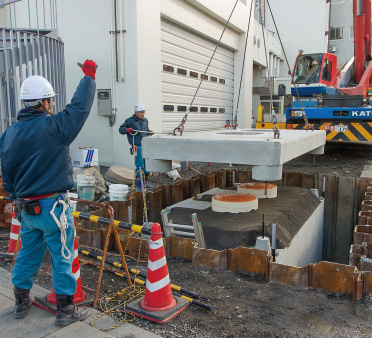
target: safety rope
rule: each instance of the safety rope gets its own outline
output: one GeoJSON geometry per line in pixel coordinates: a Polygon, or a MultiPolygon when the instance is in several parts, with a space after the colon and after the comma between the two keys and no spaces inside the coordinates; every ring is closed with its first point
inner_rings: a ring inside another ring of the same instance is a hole
{"type": "Polygon", "coordinates": [[[237,103],[235,114],[235,118],[233,115],[233,122],[231,128],[235,130],[236,129],[238,125],[237,121],[237,117],[240,99],[240,95],[241,91],[243,74],[245,62],[247,46],[248,39],[249,35],[249,31],[251,19],[252,9],[253,4],[253,0],[251,2],[250,12],[247,29],[247,33],[246,37],[244,53],[243,57],[243,61],[242,65],[240,81],[238,94],[237,103]]]}
{"type": "Polygon", "coordinates": [[[145,288],[138,285],[133,285],[125,288],[120,291],[107,295],[102,294],[98,301],[101,313],[91,320],[91,325],[95,327],[94,323],[100,318],[105,315],[109,316],[115,320],[115,324],[108,328],[98,328],[102,331],[108,331],[117,327],[123,324],[121,323],[134,321],[136,317],[130,313],[126,312],[126,304],[133,299],[141,297],[145,292],[145,288]]]}
{"type": "Polygon", "coordinates": [[[295,89],[297,98],[300,104],[302,112],[303,112],[304,121],[306,126],[306,130],[310,129],[314,130],[314,126],[309,123],[308,119],[301,101],[298,91],[298,87],[294,82],[293,74],[283,45],[278,29],[276,23],[275,19],[272,12],[271,7],[269,3],[269,0],[266,0],[268,5],[269,10],[277,33],[281,46],[283,53],[284,54],[288,69],[288,73],[291,75],[291,79],[295,89]]]}
{"type": "Polygon", "coordinates": [[[68,260],[71,256],[71,253],[66,244],[67,237],[66,230],[68,227],[68,223],[66,213],[68,206],[65,201],[57,199],[57,200],[54,204],[52,209],[50,212],[50,214],[60,230],[61,234],[61,241],[62,245],[61,252],[63,258],[68,260]],[[63,207],[59,220],[56,216],[54,212],[56,207],[60,205],[61,203],[63,207]],[[67,257],[64,252],[66,249],[67,255],[67,257]]]}
{"type": "Polygon", "coordinates": [[[173,135],[176,136],[176,132],[179,132],[181,137],[183,132],[185,123],[186,123],[187,119],[189,113],[196,96],[204,79],[206,73],[212,61],[217,49],[220,44],[222,38],[233,13],[237,4],[239,0],[236,0],[235,4],[225,25],[221,35],[218,42],[215,47],[214,51],[212,55],[200,81],[196,91],[188,108],[181,122],[173,131],[173,135]]]}

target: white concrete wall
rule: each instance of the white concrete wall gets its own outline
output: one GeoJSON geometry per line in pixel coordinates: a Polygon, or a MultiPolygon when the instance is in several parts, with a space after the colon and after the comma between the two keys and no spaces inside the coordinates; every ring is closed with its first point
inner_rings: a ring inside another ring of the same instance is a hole
{"type": "Polygon", "coordinates": [[[324,211],[324,199],[321,203],[294,237],[287,248],[277,250],[278,254],[276,258],[277,263],[301,267],[311,263],[316,263],[322,260],[323,233],[324,211]]]}
{"type": "Polygon", "coordinates": [[[332,4],[331,11],[331,27],[338,28],[343,27],[343,39],[330,41],[330,46],[336,46],[337,48],[335,53],[337,56],[337,63],[342,64],[349,61],[353,57],[354,53],[354,38],[350,39],[350,29],[353,28],[353,2],[346,0],[342,3],[336,3],[332,4]]]}
{"type": "MultiPolygon", "coordinates": [[[[70,148],[89,146],[99,148],[99,161],[101,165],[120,164],[133,169],[133,158],[129,153],[129,145],[125,136],[119,134],[118,129],[125,119],[133,114],[134,105],[139,102],[143,103],[147,109],[146,117],[150,120],[150,129],[161,132],[161,43],[160,27],[162,16],[217,42],[225,24],[235,4],[235,0],[117,0],[118,8],[118,30],[127,30],[124,34],[119,34],[119,62],[120,74],[119,82],[115,82],[114,61],[114,35],[108,32],[113,30],[113,1],[89,0],[57,0],[57,13],[58,31],[65,44],[67,100],[70,100],[82,74],[76,64],[88,58],[96,61],[99,66],[96,75],[97,89],[112,89],[113,108],[117,108],[116,123],[110,128],[108,116],[97,116],[97,101],[95,100],[91,113],[81,132],[70,148]]],[[[248,24],[249,10],[244,3],[239,1],[222,40],[222,44],[235,50],[235,80],[234,107],[236,106],[245,41],[245,32],[248,24]]],[[[252,50],[248,48],[246,57],[245,68],[239,107],[238,122],[240,127],[249,127],[251,123],[252,99],[252,50]]],[[[16,3],[17,27],[29,27],[27,0],[16,3]]],[[[31,11],[31,28],[36,28],[36,11],[31,11]]],[[[252,45],[253,34],[249,36],[248,46],[252,45]]],[[[7,15],[0,8],[0,18],[7,15]]],[[[35,4],[35,0],[30,0],[31,9],[35,4]]],[[[8,22],[3,25],[10,27],[8,22]]]]}

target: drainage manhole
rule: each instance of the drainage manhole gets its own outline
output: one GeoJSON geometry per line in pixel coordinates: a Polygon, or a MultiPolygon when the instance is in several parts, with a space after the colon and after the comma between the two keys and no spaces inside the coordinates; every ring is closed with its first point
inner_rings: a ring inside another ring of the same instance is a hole
{"type": "Polygon", "coordinates": [[[235,213],[248,212],[254,209],[258,209],[258,199],[256,196],[245,194],[232,194],[226,193],[228,194],[217,194],[212,197],[212,210],[218,212],[224,212],[235,213]]]}

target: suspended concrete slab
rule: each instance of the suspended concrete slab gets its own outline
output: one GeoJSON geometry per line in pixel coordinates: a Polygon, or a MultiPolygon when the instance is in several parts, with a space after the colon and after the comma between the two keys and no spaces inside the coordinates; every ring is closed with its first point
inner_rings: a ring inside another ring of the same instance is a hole
{"type": "Polygon", "coordinates": [[[172,170],[172,160],[243,164],[252,166],[252,178],[261,181],[273,181],[280,180],[282,176],[282,168],[283,164],[295,158],[307,153],[320,155],[324,153],[324,147],[326,140],[326,132],[321,130],[308,131],[304,130],[280,130],[280,138],[276,140],[272,129],[238,129],[236,130],[219,130],[185,133],[181,136],[158,134],[142,139],[142,150],[143,156],[146,160],[146,170],[153,172],[166,172],[172,170]]]}

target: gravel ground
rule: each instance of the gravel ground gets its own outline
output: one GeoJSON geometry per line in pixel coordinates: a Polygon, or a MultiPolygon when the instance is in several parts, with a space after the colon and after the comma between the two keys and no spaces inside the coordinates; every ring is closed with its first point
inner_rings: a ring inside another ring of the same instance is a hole
{"type": "MultiPolygon", "coordinates": [[[[244,273],[232,273],[228,272],[221,274],[206,269],[193,266],[189,261],[172,258],[167,260],[171,282],[201,295],[209,299],[203,301],[214,307],[212,311],[191,305],[168,323],[162,325],[138,318],[134,319],[133,324],[165,337],[200,337],[208,338],[231,337],[327,337],[343,338],[358,337],[372,337],[372,302],[369,297],[353,303],[350,295],[338,294],[322,291],[298,289],[275,283],[266,283],[263,276],[244,273]]],[[[372,159],[371,147],[365,146],[327,145],[325,155],[317,157],[315,163],[313,156],[305,155],[284,165],[283,171],[311,173],[320,173],[359,177],[367,161],[372,159]]],[[[101,294],[106,296],[126,288],[128,283],[123,279],[105,271],[101,286],[101,294]]],[[[99,269],[91,265],[80,264],[83,285],[95,289],[99,269]]],[[[190,163],[192,168],[203,173],[229,167],[229,164],[190,163]]],[[[34,282],[48,289],[52,289],[51,278],[40,272],[34,282]]],[[[196,173],[193,169],[180,172],[182,178],[190,177],[196,173]]],[[[0,246],[7,247],[8,239],[0,236],[0,246]]],[[[129,267],[137,267],[136,261],[128,258],[127,263],[129,267]]],[[[138,266],[139,270],[146,271],[147,263],[142,261],[138,266]]],[[[2,262],[0,266],[10,270],[10,263],[2,262]]],[[[161,175],[161,182],[171,182],[171,179],[161,175]]],[[[50,264],[47,255],[42,266],[50,264]]],[[[0,234],[7,234],[9,230],[0,230],[0,234]]],[[[150,178],[157,183],[157,177],[150,178]]]]}

